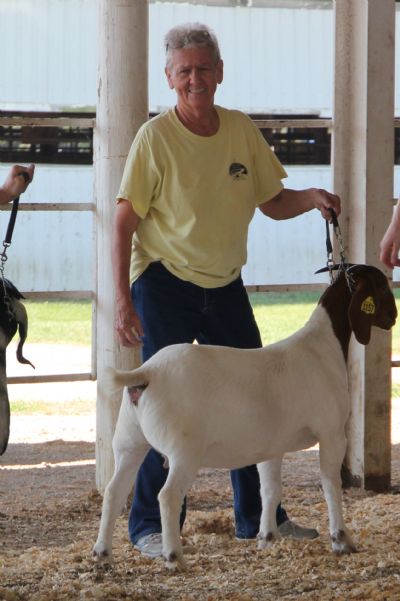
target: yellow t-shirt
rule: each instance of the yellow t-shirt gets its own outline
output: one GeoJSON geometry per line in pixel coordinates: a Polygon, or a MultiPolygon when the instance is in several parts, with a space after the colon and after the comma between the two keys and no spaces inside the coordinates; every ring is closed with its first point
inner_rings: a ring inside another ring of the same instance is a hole
{"type": "Polygon", "coordinates": [[[279,161],[249,117],[239,111],[216,107],[220,121],[219,132],[209,137],[195,135],[182,125],[173,108],[147,122],[139,129],[128,155],[118,196],[131,202],[134,210],[141,219],[133,238],[130,277],[134,282],[152,261],[160,261],[175,276],[206,288],[222,287],[236,279],[247,259],[247,243],[248,227],[257,206],[277,195],[283,187],[281,181],[287,175],[279,161]]]}

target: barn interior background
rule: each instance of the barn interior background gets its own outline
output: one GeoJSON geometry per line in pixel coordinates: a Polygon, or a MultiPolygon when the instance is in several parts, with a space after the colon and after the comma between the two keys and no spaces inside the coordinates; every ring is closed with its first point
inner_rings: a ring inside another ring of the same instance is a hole
{"type": "MultiPolygon", "coordinates": [[[[23,202],[65,204],[68,210],[21,213],[7,270],[24,291],[92,291],[94,286],[93,275],[94,249],[93,210],[92,126],[96,102],[97,43],[96,32],[96,0],[0,0],[0,34],[3,41],[0,95],[0,177],[6,172],[8,162],[37,162],[35,182],[23,197],[23,202]],[[22,126],[6,125],[8,117],[30,114],[32,110],[78,118],[72,127],[30,127],[26,120],[22,126]],[[85,125],[79,125],[79,117],[85,118],[85,125]],[[29,240],[29,255],[24,251],[29,240]]],[[[333,6],[330,0],[255,1],[209,0],[203,3],[151,1],[149,5],[149,106],[151,115],[169,107],[174,100],[165,80],[162,41],[164,33],[175,23],[196,20],[210,24],[218,35],[225,64],[224,81],[215,98],[222,105],[241,109],[258,118],[305,118],[310,120],[331,119],[333,107],[333,6]]],[[[326,234],[317,215],[309,214],[285,223],[270,222],[257,213],[250,229],[248,262],[243,272],[245,284],[297,284],[327,281],[314,273],[324,259],[326,234]]],[[[330,158],[331,133],[329,126],[314,128],[283,127],[264,131],[288,171],[287,186],[297,188],[312,186],[332,189],[330,158]]],[[[400,128],[396,128],[395,197],[400,192],[400,128]]],[[[400,78],[396,78],[395,115],[400,115],[400,78]]],[[[396,74],[400,58],[400,32],[396,26],[396,74]]],[[[396,22],[400,17],[400,4],[396,12],[396,22]]]]}
{"type": "MultiPolygon", "coordinates": [[[[0,502],[0,591],[0,599],[23,600],[62,599],[209,600],[251,601],[257,599],[368,599],[399,601],[398,498],[400,463],[398,439],[393,446],[391,494],[377,495],[353,488],[345,493],[346,520],[356,534],[362,553],[342,560],[332,557],[327,550],[326,511],[320,488],[316,450],[290,457],[285,461],[284,484],[298,521],[310,521],[321,529],[321,538],[311,546],[283,540],[270,554],[255,552],[251,542],[238,549],[232,530],[230,487],[225,474],[204,472],[190,496],[190,511],[185,543],[198,549],[189,559],[191,574],[167,575],[162,565],[143,562],[130,547],[126,534],[126,514],[118,521],[116,548],[117,565],[111,573],[96,572],[89,558],[97,527],[101,499],[93,488],[94,458],[94,416],[80,415],[77,429],[65,415],[41,421],[41,444],[37,444],[34,420],[28,415],[14,429],[13,455],[1,473],[0,502]]],[[[0,37],[2,44],[0,91],[0,180],[12,162],[36,162],[35,182],[24,195],[6,273],[31,298],[87,298],[96,300],[96,244],[93,155],[93,132],[97,91],[97,0],[0,0],[0,37]]],[[[275,118],[305,120],[308,126],[271,126],[264,131],[288,171],[287,186],[332,188],[330,120],[333,114],[334,40],[334,13],[332,0],[259,0],[149,1],[149,110],[154,115],[174,102],[164,78],[163,34],[174,23],[195,20],[208,22],[218,34],[225,63],[225,78],[216,98],[220,104],[241,109],[261,120],[275,118]]],[[[243,269],[246,285],[313,285],[324,280],[313,273],[325,260],[325,230],[318,215],[307,215],[286,223],[270,223],[256,215],[250,230],[248,265],[243,269]]],[[[48,384],[50,397],[69,402],[74,386],[96,395],[94,361],[90,351],[82,358],[73,346],[62,359],[65,372],[86,368],[85,381],[48,384]]],[[[400,128],[396,129],[393,197],[400,194],[400,128]]],[[[61,361],[54,347],[43,357],[44,373],[57,372],[61,361]]],[[[400,70],[399,3],[396,7],[396,75],[400,70]]],[[[395,116],[400,116],[400,82],[395,78],[395,116]]],[[[0,227],[7,227],[7,209],[0,215],[0,227]]]]}

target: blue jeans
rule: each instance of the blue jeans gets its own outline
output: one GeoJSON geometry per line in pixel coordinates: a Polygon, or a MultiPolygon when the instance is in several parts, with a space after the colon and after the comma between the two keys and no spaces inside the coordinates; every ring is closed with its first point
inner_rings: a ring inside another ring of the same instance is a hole
{"type": "MultiPolygon", "coordinates": [[[[240,277],[232,283],[220,288],[203,288],[175,277],[159,261],[151,264],[132,286],[132,298],[137,312],[142,322],[145,334],[143,341],[143,362],[148,359],[164,346],[177,343],[192,343],[220,345],[241,348],[258,348],[262,346],[261,338],[245,288],[240,277]]],[[[138,473],[129,521],[129,535],[133,545],[144,535],[161,531],[161,521],[157,496],[165,482],[168,472],[163,466],[164,461],[160,454],[152,449],[148,453],[138,473]]],[[[254,538],[258,534],[261,511],[260,482],[256,465],[230,471],[233,490],[236,531],[237,538],[254,538]]],[[[279,505],[277,509],[277,525],[288,519],[285,510],[279,505]]],[[[184,522],[186,511],[186,500],[181,515],[181,528],[184,522]]]]}

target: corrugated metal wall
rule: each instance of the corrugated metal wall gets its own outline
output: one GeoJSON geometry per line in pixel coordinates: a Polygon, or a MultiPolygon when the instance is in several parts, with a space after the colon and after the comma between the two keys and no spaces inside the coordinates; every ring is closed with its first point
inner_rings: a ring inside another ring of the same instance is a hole
{"type": "Polygon", "coordinates": [[[332,114],[333,15],[331,10],[290,9],[238,7],[234,8],[156,3],[151,5],[150,48],[150,69],[149,92],[151,105],[157,108],[168,106],[174,101],[174,96],[164,83],[164,70],[165,60],[162,43],[163,37],[168,29],[178,23],[195,20],[206,23],[214,29],[220,42],[225,67],[223,84],[217,92],[216,101],[224,106],[239,108],[249,112],[306,112],[332,114]]]}
{"type": "MultiPolygon", "coordinates": [[[[31,212],[19,211],[4,273],[21,291],[85,290],[93,289],[94,281],[94,260],[93,215],[89,212],[49,212],[37,211],[31,212]]],[[[36,168],[34,181],[20,200],[21,204],[25,202],[91,202],[93,194],[93,170],[91,166],[52,166],[39,164],[36,168]]],[[[0,214],[0,244],[4,238],[10,213],[2,210],[0,214]]],[[[4,179],[8,166],[0,165],[0,181],[4,179]]]]}
{"type": "MultiPolygon", "coordinates": [[[[162,41],[165,32],[173,25],[184,21],[200,20],[212,26],[218,35],[225,64],[225,77],[223,85],[218,92],[217,101],[224,105],[250,111],[309,112],[332,114],[333,34],[333,11],[329,9],[291,9],[205,6],[170,2],[155,2],[150,4],[150,70],[149,93],[151,109],[156,110],[170,105],[174,98],[165,83],[162,41]]],[[[96,105],[96,0],[0,0],[0,38],[2,42],[2,76],[0,80],[0,107],[96,105]]],[[[400,78],[396,85],[396,108],[400,114],[400,78]]],[[[397,56],[400,57],[400,35],[397,27],[397,56]]]]}
{"type": "Polygon", "coordinates": [[[95,0],[0,0],[0,37],[2,41],[0,91],[0,108],[14,107],[23,110],[28,107],[37,108],[53,105],[62,106],[95,104],[96,98],[96,13],[95,0]]]}

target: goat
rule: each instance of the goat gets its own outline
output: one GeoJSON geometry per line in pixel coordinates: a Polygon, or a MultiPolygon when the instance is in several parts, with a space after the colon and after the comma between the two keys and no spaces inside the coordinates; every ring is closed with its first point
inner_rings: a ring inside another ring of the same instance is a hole
{"type": "Polygon", "coordinates": [[[10,428],[10,408],[7,387],[6,360],[6,348],[18,329],[20,337],[16,354],[19,362],[33,366],[23,355],[23,345],[26,339],[28,322],[26,310],[20,299],[24,298],[15,286],[7,279],[1,277],[0,282],[0,456],[5,452],[8,444],[10,428]]]}
{"type": "Polygon", "coordinates": [[[261,481],[262,512],[258,537],[258,548],[268,548],[279,535],[276,522],[276,508],[281,499],[281,463],[284,453],[307,448],[319,442],[322,485],[328,508],[331,544],[335,554],[350,553],[356,550],[343,519],[340,471],[346,448],[345,427],[350,410],[346,364],[351,331],[362,345],[369,343],[372,325],[388,330],[394,325],[397,315],[396,305],[386,277],[378,268],[362,265],[352,265],[342,269],[335,280],[325,291],[305,326],[286,339],[262,348],[249,350],[205,345],[177,344],[164,348],[137,369],[127,372],[111,370],[110,376],[116,387],[125,388],[113,442],[115,472],[105,491],[99,534],[92,553],[98,561],[112,561],[112,535],[116,518],[121,513],[140,466],[151,446],[167,458],[169,466],[167,481],[159,494],[162,528],[163,554],[168,567],[184,566],[180,536],[179,517],[184,497],[201,467],[218,468],[238,468],[257,463],[261,481]]]}

